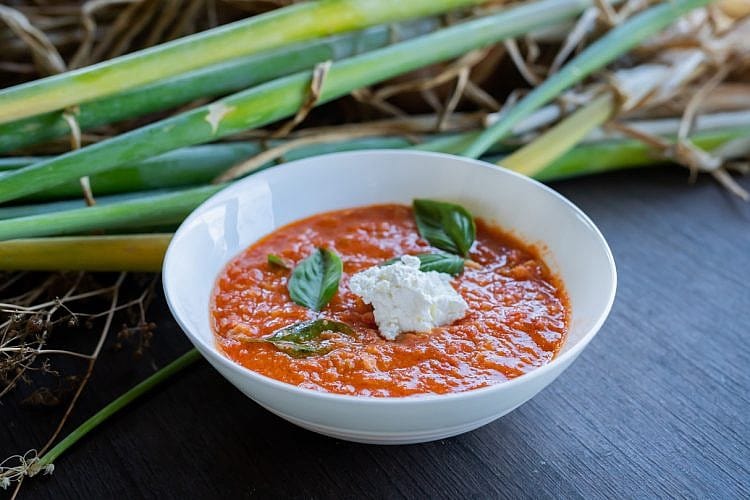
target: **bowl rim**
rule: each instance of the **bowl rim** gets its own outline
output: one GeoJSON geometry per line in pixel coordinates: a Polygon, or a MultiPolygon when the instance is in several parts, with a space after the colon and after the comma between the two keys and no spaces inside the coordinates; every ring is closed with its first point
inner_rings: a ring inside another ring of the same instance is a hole
{"type": "Polygon", "coordinates": [[[299,396],[335,401],[348,401],[362,404],[383,405],[455,401],[480,397],[489,393],[508,390],[516,386],[530,382],[553,370],[558,366],[572,363],[597,334],[610,314],[617,291],[617,272],[614,258],[608,243],[599,229],[583,211],[561,194],[537,180],[503,167],[480,160],[444,153],[414,150],[402,150],[369,149],[331,153],[299,159],[262,171],[239,180],[216,193],[199,205],[183,220],[170,242],[164,257],[162,269],[162,285],[169,310],[185,335],[205,358],[209,352],[213,361],[242,377],[251,379],[279,390],[299,396]],[[604,250],[610,273],[611,285],[608,294],[606,305],[594,323],[573,348],[555,357],[548,363],[510,380],[488,386],[455,393],[437,394],[418,394],[406,396],[369,396],[332,393],[297,386],[268,377],[243,366],[222,354],[215,343],[207,342],[184,323],[173,304],[173,299],[168,289],[167,263],[177,250],[179,236],[208,206],[231,190],[239,190],[241,186],[268,175],[280,175],[287,170],[298,168],[300,164],[321,158],[371,156],[371,155],[398,156],[408,155],[420,158],[445,158],[462,163],[467,167],[498,171],[532,184],[569,208],[584,225],[588,226],[604,250]]]}

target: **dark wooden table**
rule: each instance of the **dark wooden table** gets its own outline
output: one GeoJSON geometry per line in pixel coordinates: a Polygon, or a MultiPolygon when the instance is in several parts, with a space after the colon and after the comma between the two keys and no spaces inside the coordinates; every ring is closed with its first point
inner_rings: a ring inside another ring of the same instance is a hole
{"type": "MultiPolygon", "coordinates": [[[[286,423],[251,402],[203,362],[135,404],[91,434],[58,460],[55,474],[27,481],[19,498],[96,498],[381,497],[535,497],[649,497],[748,498],[750,494],[750,205],[733,198],[707,178],[690,187],[682,170],[668,169],[617,174],[558,183],[554,186],[585,210],[608,238],[617,261],[620,283],[614,310],[602,331],[574,365],[553,384],[527,404],[498,421],[460,437],[421,445],[388,447],[353,444],[319,436],[286,423]]],[[[153,370],[147,359],[139,364],[106,352],[71,424],[76,424],[153,370]]],[[[0,406],[0,451],[4,456],[43,442],[60,414],[17,409],[15,405],[0,406]]],[[[159,326],[151,354],[156,365],[162,365],[188,349],[188,344],[160,301],[151,312],[159,326]]],[[[741,183],[750,189],[750,178],[741,183]]]]}

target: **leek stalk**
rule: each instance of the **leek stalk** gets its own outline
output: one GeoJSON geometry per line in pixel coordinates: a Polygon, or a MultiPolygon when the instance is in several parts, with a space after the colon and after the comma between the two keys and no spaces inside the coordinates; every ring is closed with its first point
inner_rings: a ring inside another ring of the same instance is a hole
{"type": "Polygon", "coordinates": [[[19,85],[0,92],[0,124],[47,112],[59,110],[224,61],[299,42],[386,23],[436,14],[462,7],[480,4],[483,0],[321,0],[314,2],[300,3],[219,27],[83,68],[19,85]]]}
{"type": "Polygon", "coordinates": [[[0,240],[72,234],[100,230],[118,230],[135,228],[174,225],[178,224],[197,206],[223,187],[222,185],[192,188],[166,194],[148,196],[101,206],[94,206],[58,212],[54,212],[0,220],[0,240]]]}
{"type": "Polygon", "coordinates": [[[0,242],[0,266],[5,271],[18,270],[54,271],[61,270],[111,271],[160,272],[165,251],[173,234],[167,233],[129,235],[19,239],[0,242]]]}
{"type": "MultiPolygon", "coordinates": [[[[220,143],[178,149],[159,156],[92,175],[90,181],[92,191],[95,196],[107,195],[157,189],[184,187],[210,183],[214,178],[232,166],[262,151],[262,146],[258,143],[220,143]]],[[[284,155],[284,160],[288,161],[333,152],[367,149],[387,149],[407,147],[412,143],[402,137],[370,137],[339,142],[318,144],[301,147],[284,155]]],[[[73,198],[82,196],[79,180],[73,180],[33,194],[23,198],[24,201],[45,201],[64,198],[73,198]]],[[[49,159],[42,157],[28,157],[18,160],[0,161],[0,170],[13,170],[49,159]]],[[[270,140],[268,145],[272,147],[280,142],[270,140]]],[[[268,162],[264,167],[274,165],[268,162]]],[[[0,171],[0,180],[4,174],[0,171]]]]}
{"type": "Polygon", "coordinates": [[[503,118],[476,137],[467,148],[462,151],[463,155],[476,158],[485,153],[491,146],[509,135],[517,124],[536,110],[553,99],[565,90],[628,51],[647,38],[656,34],[684,14],[696,8],[707,5],[712,0],[674,0],[658,4],[630,18],[611,30],[598,40],[589,46],[557,72],[549,77],[512,107],[503,118]]]}
{"type": "MultiPolygon", "coordinates": [[[[124,201],[103,199],[106,205],[62,211],[55,211],[60,206],[54,203],[31,206],[28,214],[38,214],[0,221],[0,239],[27,238],[79,233],[95,230],[114,230],[148,228],[163,225],[167,227],[178,225],[186,215],[220,187],[215,185],[176,191],[165,194],[143,193],[131,193],[124,201]]],[[[615,139],[579,145],[532,175],[537,179],[548,182],[575,176],[667,163],[658,157],[649,146],[635,139],[615,139]]],[[[710,152],[730,142],[750,136],[750,124],[726,129],[710,130],[696,133],[689,138],[695,145],[710,152]]],[[[37,239],[28,239],[25,246],[13,246],[12,252],[25,252],[34,245],[37,239]]],[[[0,241],[0,255],[10,256],[12,251],[5,248],[6,242],[0,241]]],[[[23,214],[21,207],[2,207],[0,211],[15,209],[17,215],[23,214]]],[[[502,157],[489,157],[485,160],[505,164],[502,157]]],[[[29,269],[35,269],[34,260],[29,260],[29,269]]],[[[0,258],[0,270],[5,265],[0,258]]],[[[95,260],[91,260],[91,265],[95,265],[95,260]]]]}
{"type": "MultiPolygon", "coordinates": [[[[154,156],[177,148],[212,141],[231,134],[270,123],[294,114],[306,101],[311,73],[303,72],[238,93],[211,104],[51,159],[12,172],[0,180],[0,202],[11,200],[61,184],[154,156]]],[[[318,103],[324,103],[357,89],[432,63],[443,61],[477,48],[526,33],[538,27],[573,17],[590,4],[592,0],[543,0],[508,9],[496,14],[452,26],[421,37],[347,59],[333,65],[326,76],[318,103]]]]}
{"type": "MultiPolygon", "coordinates": [[[[165,79],[121,93],[80,105],[75,115],[78,125],[83,131],[99,126],[141,116],[145,114],[170,109],[200,98],[213,98],[242,90],[251,86],[313,67],[317,63],[329,60],[337,60],[388,45],[393,33],[391,26],[379,26],[365,31],[331,37],[231,60],[165,79]]],[[[70,134],[70,128],[61,111],[56,111],[0,125],[0,153],[25,147],[70,134]]],[[[407,39],[438,27],[433,19],[398,26],[397,33],[400,40],[407,39]]]]}

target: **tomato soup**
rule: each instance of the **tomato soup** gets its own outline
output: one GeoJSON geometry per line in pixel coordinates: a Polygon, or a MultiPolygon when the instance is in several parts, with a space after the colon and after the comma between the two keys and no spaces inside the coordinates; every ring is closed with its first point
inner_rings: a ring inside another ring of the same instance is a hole
{"type": "Polygon", "coordinates": [[[570,313],[562,285],[549,271],[536,251],[478,218],[476,238],[468,257],[474,262],[450,282],[470,307],[464,317],[449,325],[437,327],[426,333],[403,333],[391,342],[379,336],[372,308],[347,288],[351,275],[403,254],[416,254],[434,250],[419,236],[411,207],[391,204],[355,208],[319,214],[284,226],[258,241],[230,262],[218,277],[210,306],[215,336],[220,349],[232,360],[265,376],[304,388],[340,394],[388,397],[461,392],[507,381],[549,362],[558,352],[565,339],[570,313]],[[344,265],[337,294],[319,314],[291,301],[287,288],[290,270],[268,263],[268,254],[278,255],[293,266],[321,246],[337,252],[344,265]],[[320,316],[349,324],[355,333],[328,353],[296,358],[267,343],[246,341],[267,336],[283,327],[320,316]]]}

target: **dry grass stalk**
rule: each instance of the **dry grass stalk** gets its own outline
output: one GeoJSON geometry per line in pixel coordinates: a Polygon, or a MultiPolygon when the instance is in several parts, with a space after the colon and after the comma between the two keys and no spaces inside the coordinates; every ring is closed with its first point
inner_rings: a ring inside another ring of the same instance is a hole
{"type": "MultiPolygon", "coordinates": [[[[111,285],[100,286],[86,273],[77,273],[72,277],[59,274],[50,274],[39,283],[31,280],[29,289],[17,296],[0,301],[0,312],[5,318],[0,325],[0,379],[3,383],[0,397],[7,395],[22,382],[31,385],[34,373],[62,376],[54,370],[49,357],[60,356],[82,359],[86,364],[83,375],[65,378],[73,384],[66,386],[66,394],[60,395],[45,387],[37,387],[26,400],[36,404],[59,404],[67,402],[62,418],[41,449],[10,457],[0,463],[0,487],[7,487],[14,481],[22,481],[24,477],[42,472],[49,473],[53,468],[40,469],[36,464],[39,456],[43,455],[57,438],[64,427],[93,372],[96,363],[111,332],[114,319],[118,313],[125,313],[134,326],[123,326],[116,338],[118,347],[128,338],[136,341],[136,356],[148,347],[154,326],[146,321],[146,310],[153,297],[157,280],[153,276],[133,299],[122,300],[127,274],[121,273],[111,285]],[[94,328],[94,321],[101,321],[101,327],[95,344],[90,353],[61,349],[46,348],[54,329],[59,328],[94,328]],[[104,309],[86,313],[72,311],[71,307],[92,302],[105,301],[104,309]],[[57,295],[62,284],[64,293],[57,295]]],[[[30,277],[28,273],[14,273],[5,283],[4,288],[11,289],[30,277]]]]}
{"type": "Polygon", "coordinates": [[[65,71],[65,63],[56,48],[49,40],[45,33],[31,24],[26,16],[19,11],[9,7],[0,5],[0,19],[28,46],[32,53],[34,61],[42,74],[54,74],[65,71]]]}
{"type": "Polygon", "coordinates": [[[588,9],[582,14],[569,34],[565,39],[561,47],[557,53],[547,73],[552,74],[558,71],[563,64],[584,41],[587,35],[589,35],[596,25],[599,14],[597,9],[592,7],[588,9]]]}
{"type": "Polygon", "coordinates": [[[433,89],[450,81],[457,78],[460,72],[465,68],[471,68],[483,61],[489,50],[490,49],[483,49],[470,52],[452,63],[445,65],[444,69],[437,74],[433,76],[420,77],[412,80],[384,86],[372,95],[379,100],[385,100],[404,93],[415,92],[433,89]]]}
{"type": "MultiPolygon", "coordinates": [[[[71,59],[70,66],[73,68],[78,68],[86,65],[98,59],[91,57],[92,48],[94,44],[97,25],[94,15],[97,11],[112,5],[127,4],[136,4],[141,0],[89,0],[81,7],[82,21],[84,29],[84,34],[79,47],[71,59]]],[[[113,36],[124,28],[124,23],[119,23],[115,21],[108,31],[111,34],[103,40],[102,45],[106,47],[113,36]]],[[[127,9],[122,13],[127,15],[131,9],[127,9]]],[[[119,20],[123,16],[118,16],[119,20]]]]}
{"type": "MultiPolygon", "coordinates": [[[[710,29],[702,22],[709,13],[705,10],[692,15],[669,34],[659,37],[659,45],[653,42],[634,66],[615,71],[612,75],[604,75],[610,86],[603,91],[619,97],[621,104],[620,109],[602,110],[598,117],[650,116],[650,110],[656,110],[682,96],[690,95],[679,111],[682,116],[674,145],[649,133],[634,133],[632,128],[624,124],[617,129],[652,146],[659,155],[686,166],[691,172],[691,180],[700,172],[710,172],[727,190],[747,200],[748,195],[723,168],[728,158],[708,154],[693,145],[687,138],[703,104],[716,94],[716,89],[733,71],[750,66],[750,20],[742,19],[710,29]],[[690,44],[686,43],[686,34],[694,35],[690,44]]],[[[556,113],[554,106],[548,106],[531,116],[518,132],[544,132],[544,127],[563,117],[565,113],[556,113]]],[[[568,103],[581,102],[588,103],[598,92],[595,83],[562,95],[559,101],[568,103]]],[[[555,60],[562,62],[585,30],[573,30],[576,35],[567,39],[555,60]]],[[[502,111],[487,118],[493,122],[502,119],[502,111]]],[[[513,61],[520,66],[517,55],[513,61]]],[[[524,141],[531,138],[526,135],[524,141]]]]}
{"type": "Polygon", "coordinates": [[[516,40],[512,39],[504,42],[504,46],[513,62],[524,79],[532,86],[536,86],[541,83],[542,79],[536,72],[535,70],[531,68],[529,58],[525,58],[522,56],[516,40]]]}
{"type": "Polygon", "coordinates": [[[469,79],[470,71],[470,67],[464,67],[459,72],[455,88],[448,101],[440,113],[438,122],[436,126],[436,131],[444,131],[446,123],[450,116],[455,110],[465,91],[469,79]]]}
{"type": "Polygon", "coordinates": [[[329,60],[315,66],[308,91],[308,95],[295,116],[275,132],[271,134],[271,138],[273,139],[286,137],[292,130],[304,120],[319,100],[326,76],[333,62],[329,60]]]}
{"type": "MultiPolygon", "coordinates": [[[[311,128],[301,130],[288,136],[289,140],[279,145],[272,147],[261,153],[229,169],[212,182],[217,183],[222,183],[245,175],[260,168],[270,162],[281,159],[290,152],[305,146],[319,144],[336,143],[359,138],[390,136],[402,136],[417,143],[419,135],[434,131],[435,123],[440,121],[440,117],[435,115],[424,116],[412,116],[404,119],[400,118],[340,126],[311,128]]],[[[482,118],[481,114],[467,115],[451,113],[446,115],[443,121],[443,131],[463,131],[473,129],[480,123],[482,118]]],[[[272,138],[273,134],[252,137],[264,140],[272,138]]]]}
{"type": "MultiPolygon", "coordinates": [[[[346,131],[354,129],[369,131],[371,136],[395,135],[415,135],[426,134],[434,131],[438,117],[434,114],[426,114],[422,115],[411,115],[401,118],[389,118],[364,122],[346,123],[338,125],[301,128],[290,133],[286,138],[295,139],[326,134],[345,134],[346,131]]],[[[453,113],[445,123],[445,132],[458,132],[476,129],[484,122],[487,113],[481,112],[472,113],[453,113]]],[[[274,132],[265,130],[254,130],[228,137],[231,141],[254,140],[269,140],[274,132]]]]}

